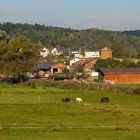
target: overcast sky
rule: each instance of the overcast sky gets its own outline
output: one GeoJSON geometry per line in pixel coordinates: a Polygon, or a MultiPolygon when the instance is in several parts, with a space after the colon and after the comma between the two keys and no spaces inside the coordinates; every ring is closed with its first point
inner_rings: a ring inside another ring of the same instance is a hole
{"type": "Polygon", "coordinates": [[[0,0],[0,22],[4,22],[8,21],[16,23],[18,22],[23,23],[35,23],[44,24],[50,26],[70,27],[74,29],[81,29],[96,28],[112,30],[127,30],[140,29],[140,0],[0,0]]]}

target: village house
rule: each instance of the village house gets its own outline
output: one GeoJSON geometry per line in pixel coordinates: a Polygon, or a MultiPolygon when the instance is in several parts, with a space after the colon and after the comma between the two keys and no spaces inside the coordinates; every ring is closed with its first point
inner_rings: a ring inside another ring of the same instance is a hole
{"type": "Polygon", "coordinates": [[[98,59],[95,58],[91,59],[86,59],[86,63],[85,61],[83,69],[85,73],[89,73],[93,71],[94,71],[94,65],[96,64],[97,60],[98,59]]]}
{"type": "Polygon", "coordinates": [[[100,56],[100,52],[98,51],[93,51],[91,52],[85,52],[85,56],[83,57],[88,58],[99,58],[100,56]]]}
{"type": "Polygon", "coordinates": [[[112,50],[110,48],[106,47],[104,48],[99,51],[86,51],[85,50],[84,55],[81,55],[81,51],[79,50],[74,50],[69,52],[70,56],[71,54],[74,55],[75,58],[81,58],[79,59],[86,58],[100,58],[105,60],[108,59],[112,59],[112,50]]]}
{"type": "Polygon", "coordinates": [[[56,56],[60,56],[62,53],[63,52],[57,49],[58,48],[49,49],[45,47],[40,51],[40,56],[42,56],[44,58],[51,54],[51,55],[56,56]]]}
{"type": "Polygon", "coordinates": [[[96,64],[97,58],[91,58],[85,59],[86,58],[82,59],[79,61],[75,63],[71,66],[71,70],[72,69],[76,71],[78,71],[79,66],[82,67],[84,73],[90,74],[93,70],[94,72],[94,65],[96,64]]]}
{"type": "Polygon", "coordinates": [[[106,81],[110,83],[118,84],[135,83],[140,83],[140,68],[101,68],[99,71],[99,76],[105,80],[106,81]]]}
{"type": "Polygon", "coordinates": [[[59,56],[63,53],[56,48],[54,48],[51,50],[51,54],[54,56],[59,56]]]}
{"type": "Polygon", "coordinates": [[[74,57],[79,58],[80,58],[80,50],[74,50],[70,52],[70,56],[71,54],[74,55],[74,57]]]}
{"type": "Polygon", "coordinates": [[[47,57],[50,53],[49,49],[48,49],[44,47],[40,52],[40,56],[44,57],[43,58],[47,57]]]}
{"type": "Polygon", "coordinates": [[[75,63],[81,60],[78,58],[74,58],[69,61],[70,66],[71,66],[75,63]]]}

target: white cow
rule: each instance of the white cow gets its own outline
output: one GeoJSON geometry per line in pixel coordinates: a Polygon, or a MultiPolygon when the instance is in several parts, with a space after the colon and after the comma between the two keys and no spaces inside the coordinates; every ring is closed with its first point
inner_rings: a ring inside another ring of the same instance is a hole
{"type": "Polygon", "coordinates": [[[84,101],[80,98],[76,98],[76,102],[79,103],[83,102],[84,101]]]}

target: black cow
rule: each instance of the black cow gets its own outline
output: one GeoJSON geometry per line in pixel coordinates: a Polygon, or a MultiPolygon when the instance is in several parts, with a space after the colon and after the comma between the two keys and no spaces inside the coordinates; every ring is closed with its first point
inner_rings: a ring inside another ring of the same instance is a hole
{"type": "Polygon", "coordinates": [[[71,101],[71,99],[69,98],[62,98],[62,102],[66,102],[66,103],[71,101]]]}
{"type": "Polygon", "coordinates": [[[100,101],[103,103],[109,103],[110,102],[109,97],[102,97],[100,101]]]}

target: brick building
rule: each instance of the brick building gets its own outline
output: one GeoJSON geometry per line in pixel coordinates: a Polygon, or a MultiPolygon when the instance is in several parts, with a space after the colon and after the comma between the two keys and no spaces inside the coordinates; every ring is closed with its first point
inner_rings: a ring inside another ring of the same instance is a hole
{"type": "Polygon", "coordinates": [[[112,59],[112,50],[110,48],[106,47],[102,49],[101,50],[100,54],[101,52],[100,56],[101,54],[101,59],[105,59],[104,60],[108,59],[112,59]]]}

